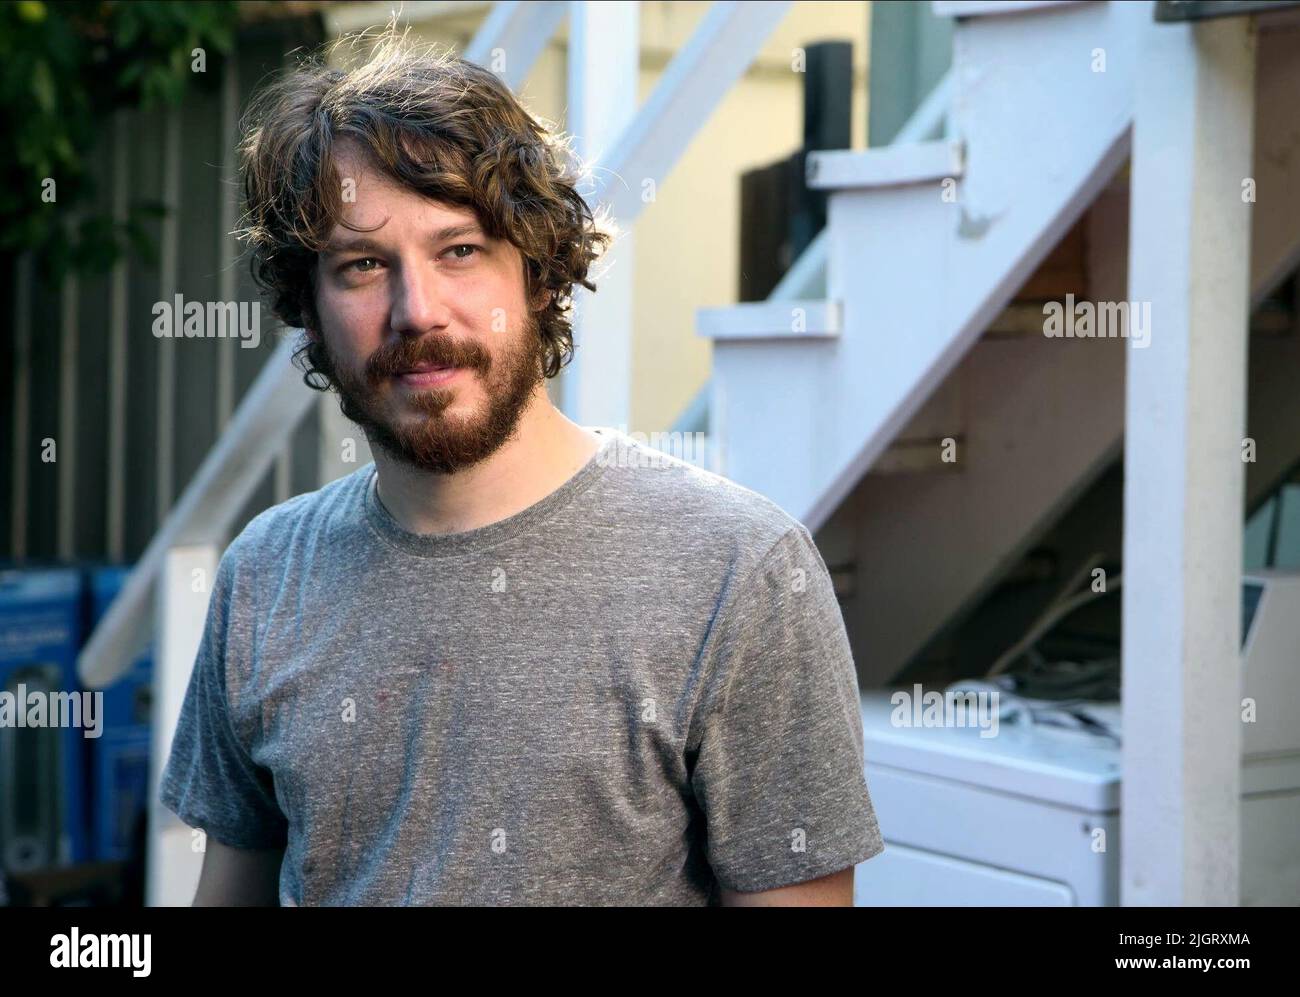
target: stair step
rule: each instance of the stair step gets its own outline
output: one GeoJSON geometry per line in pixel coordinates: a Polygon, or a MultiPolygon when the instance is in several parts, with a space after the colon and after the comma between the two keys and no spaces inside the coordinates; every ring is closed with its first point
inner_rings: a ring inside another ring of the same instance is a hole
{"type": "Polygon", "coordinates": [[[718,340],[773,339],[787,340],[810,339],[833,339],[839,336],[842,328],[842,310],[839,300],[769,300],[718,308],[698,309],[697,314],[697,335],[718,340]]]}
{"type": "Polygon", "coordinates": [[[982,16],[1030,13],[1068,6],[1072,6],[1091,0],[933,0],[932,11],[936,17],[947,17],[964,18],[982,16]]]}
{"type": "Polygon", "coordinates": [[[810,153],[807,163],[807,183],[810,188],[831,190],[905,186],[961,177],[964,169],[964,146],[959,140],[944,140],[931,142],[898,144],[871,150],[832,150],[810,153]]]}
{"type": "MultiPolygon", "coordinates": [[[[951,473],[961,469],[958,461],[943,459],[945,438],[897,439],[887,447],[870,469],[869,474],[891,474],[929,472],[940,472],[951,473]]],[[[955,444],[954,452],[958,454],[964,453],[964,437],[957,432],[949,435],[955,444]]]]}

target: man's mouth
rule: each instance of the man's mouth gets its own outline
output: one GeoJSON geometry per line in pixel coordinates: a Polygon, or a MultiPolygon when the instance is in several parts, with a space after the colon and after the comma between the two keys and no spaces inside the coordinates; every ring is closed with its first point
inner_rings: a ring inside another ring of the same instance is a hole
{"type": "Polygon", "coordinates": [[[418,363],[396,372],[393,376],[399,382],[410,387],[425,387],[441,385],[448,382],[457,376],[464,368],[448,365],[442,365],[427,363],[418,363]]]}

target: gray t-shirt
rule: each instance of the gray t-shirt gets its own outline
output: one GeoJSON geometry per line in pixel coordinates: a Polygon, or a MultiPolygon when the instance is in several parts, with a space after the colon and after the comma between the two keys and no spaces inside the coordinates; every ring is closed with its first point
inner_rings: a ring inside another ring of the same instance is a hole
{"type": "Polygon", "coordinates": [[[865,780],[858,683],[840,610],[824,563],[807,530],[772,502],[730,481],[644,446],[619,430],[600,428],[600,452],[558,489],[519,514],[455,535],[416,535],[401,528],[376,497],[374,465],[267,510],[251,521],[221,557],[203,637],[162,781],[161,801],[187,823],[231,847],[286,847],[279,885],[283,905],[387,904],[716,905],[718,885],[751,892],[806,881],[858,863],[884,850],[865,780]]]}

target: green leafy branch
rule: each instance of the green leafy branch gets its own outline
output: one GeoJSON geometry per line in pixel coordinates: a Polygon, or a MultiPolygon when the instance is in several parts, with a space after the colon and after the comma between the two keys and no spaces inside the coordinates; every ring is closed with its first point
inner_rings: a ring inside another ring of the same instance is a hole
{"type": "Polygon", "coordinates": [[[24,1],[0,4],[0,137],[8,154],[0,159],[0,255],[29,249],[39,254],[45,272],[57,278],[68,269],[100,273],[128,252],[152,262],[157,254],[147,235],[147,222],[166,213],[158,201],[133,201],[124,221],[96,212],[88,205],[96,190],[91,155],[111,114],[123,108],[153,109],[180,104],[190,87],[206,85],[217,74],[194,72],[194,51],[225,56],[233,47],[239,9],[234,2],[169,2],[108,0],[24,1]]]}

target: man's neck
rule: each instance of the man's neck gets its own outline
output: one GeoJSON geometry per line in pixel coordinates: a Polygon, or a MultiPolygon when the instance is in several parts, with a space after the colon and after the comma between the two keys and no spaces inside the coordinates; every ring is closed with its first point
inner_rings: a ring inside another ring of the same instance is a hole
{"type": "Polygon", "coordinates": [[[519,420],[516,434],[488,458],[458,473],[447,475],[423,471],[397,460],[376,446],[373,450],[378,477],[379,500],[403,529],[416,534],[452,534],[482,527],[523,511],[559,488],[593,457],[602,443],[597,435],[577,425],[558,411],[543,391],[534,396],[519,420]]]}

